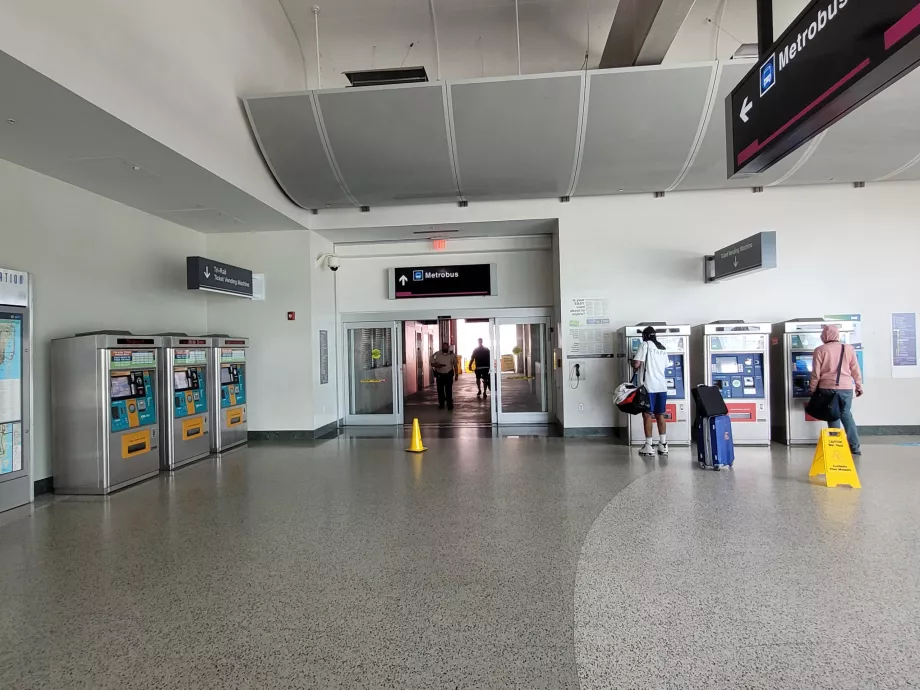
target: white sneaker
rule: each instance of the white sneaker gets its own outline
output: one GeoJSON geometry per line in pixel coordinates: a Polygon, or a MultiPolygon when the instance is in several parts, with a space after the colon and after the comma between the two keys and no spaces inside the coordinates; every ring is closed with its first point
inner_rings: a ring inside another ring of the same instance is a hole
{"type": "Polygon", "coordinates": [[[655,451],[650,444],[645,444],[639,451],[639,456],[655,456],[655,451]]]}
{"type": "Polygon", "coordinates": [[[668,455],[669,453],[668,445],[666,443],[664,444],[659,443],[658,446],[658,454],[661,455],[668,455]]]}

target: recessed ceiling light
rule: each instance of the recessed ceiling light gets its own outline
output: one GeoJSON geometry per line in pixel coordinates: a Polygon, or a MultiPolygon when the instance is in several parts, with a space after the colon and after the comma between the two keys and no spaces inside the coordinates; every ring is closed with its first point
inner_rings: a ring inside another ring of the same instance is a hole
{"type": "Polygon", "coordinates": [[[14,119],[11,118],[7,119],[8,124],[16,124],[16,120],[14,119]]]}
{"type": "Polygon", "coordinates": [[[619,189],[616,191],[620,192],[624,192],[626,190],[622,189],[619,189]]]}

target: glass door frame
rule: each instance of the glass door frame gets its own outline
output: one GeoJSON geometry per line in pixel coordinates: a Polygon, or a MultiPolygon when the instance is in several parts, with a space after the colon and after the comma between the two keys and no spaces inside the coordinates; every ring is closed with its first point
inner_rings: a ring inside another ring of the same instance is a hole
{"type": "Polygon", "coordinates": [[[403,327],[402,321],[369,321],[343,323],[344,336],[343,341],[344,345],[343,360],[345,366],[344,379],[346,386],[344,399],[345,409],[344,422],[346,426],[364,426],[401,425],[403,421],[403,351],[402,347],[403,327]],[[392,413],[382,414],[354,414],[350,412],[356,391],[356,382],[352,368],[354,353],[352,337],[354,332],[367,329],[392,329],[391,345],[393,349],[391,363],[391,378],[389,382],[393,403],[392,413]]]}
{"type": "Polygon", "coordinates": [[[551,326],[552,321],[551,317],[525,316],[523,317],[495,317],[492,321],[493,362],[494,360],[492,388],[493,395],[492,404],[493,424],[504,425],[544,425],[554,423],[554,389],[552,360],[553,356],[551,326]],[[543,325],[542,352],[541,360],[542,368],[542,388],[546,411],[537,412],[503,412],[502,407],[502,383],[500,326],[505,325],[536,325],[543,325]]]}

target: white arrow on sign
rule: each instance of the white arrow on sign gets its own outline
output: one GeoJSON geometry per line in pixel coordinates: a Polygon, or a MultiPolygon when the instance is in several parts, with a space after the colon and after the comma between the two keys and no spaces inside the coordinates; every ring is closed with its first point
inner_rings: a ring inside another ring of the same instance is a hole
{"type": "Polygon", "coordinates": [[[204,274],[205,278],[209,278],[210,277],[210,273],[208,268],[206,267],[204,274]]]}
{"type": "Polygon", "coordinates": [[[749,120],[748,114],[753,106],[748,97],[745,97],[744,101],[741,108],[740,115],[740,119],[746,124],[749,120]]]}
{"type": "Polygon", "coordinates": [[[734,267],[737,268],[738,264],[738,258],[736,255],[734,258],[734,267]]]}
{"type": "Polygon", "coordinates": [[[405,275],[402,275],[399,280],[399,281],[401,285],[405,286],[408,281],[408,280],[405,275]]]}

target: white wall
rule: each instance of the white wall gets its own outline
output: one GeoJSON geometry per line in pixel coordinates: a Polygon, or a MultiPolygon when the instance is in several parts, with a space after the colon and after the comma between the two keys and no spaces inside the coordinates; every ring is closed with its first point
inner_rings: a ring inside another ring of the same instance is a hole
{"type": "Polygon", "coordinates": [[[129,330],[138,333],[181,331],[198,333],[205,330],[207,309],[204,295],[185,290],[185,256],[203,253],[205,236],[45,176],[0,160],[0,266],[33,273],[34,313],[33,317],[34,439],[33,480],[51,476],[50,361],[50,340],[87,331],[109,329],[129,330]]]}
{"type": "MultiPolygon", "coordinates": [[[[583,296],[609,297],[616,327],[649,319],[695,324],[728,318],[770,322],[831,313],[861,313],[864,318],[867,396],[855,403],[858,422],[864,425],[920,425],[920,380],[894,380],[890,371],[889,313],[920,310],[920,294],[916,279],[916,258],[920,253],[920,235],[915,231],[920,185],[913,183],[882,183],[858,190],[844,185],[769,189],[756,195],[747,190],[675,193],[658,200],[646,195],[572,199],[568,204],[547,200],[471,204],[466,210],[447,205],[434,205],[321,214],[318,219],[327,227],[439,224],[559,217],[560,302],[583,296]],[[778,231],[779,269],[708,287],[702,283],[702,255],[761,230],[778,231]]],[[[591,361],[589,376],[574,392],[563,385],[565,427],[605,427],[613,424],[611,392],[619,382],[615,361],[591,361]]],[[[550,271],[545,271],[546,284],[551,285],[550,271]]]]}
{"type": "Polygon", "coordinates": [[[450,247],[477,249],[462,253],[433,251],[428,243],[414,243],[410,245],[363,245],[350,252],[348,247],[337,247],[337,255],[341,256],[341,267],[335,275],[339,314],[405,312],[414,309],[436,310],[467,309],[490,309],[516,307],[551,307],[554,302],[552,288],[552,255],[550,242],[543,237],[470,241],[450,241],[450,247]],[[442,264],[449,265],[477,264],[497,263],[498,294],[490,297],[435,298],[420,300],[389,300],[387,269],[406,266],[442,264]]]}
{"type": "MultiPolygon", "coordinates": [[[[728,60],[743,43],[757,43],[756,0],[696,0],[688,16],[677,35],[663,62],[666,66],[717,59],[728,60]]],[[[778,38],[785,29],[808,4],[809,0],[774,0],[774,38],[778,38]]]]}
{"type": "Polygon", "coordinates": [[[81,0],[75,3],[58,0],[0,0],[0,50],[4,51],[115,116],[306,226],[309,215],[285,198],[267,170],[251,134],[239,100],[241,96],[304,89],[305,83],[302,58],[297,40],[278,0],[165,0],[133,2],[106,0],[81,0]]]}
{"type": "MultiPolygon", "coordinates": [[[[384,3],[367,1],[319,0],[322,88],[347,86],[348,82],[341,72],[351,70],[423,65],[432,81],[438,77],[433,26],[428,0],[397,0],[384,3]]],[[[529,74],[578,70],[582,68],[586,51],[590,44],[588,66],[598,66],[619,0],[522,0],[519,5],[522,73],[529,74]]],[[[441,78],[446,80],[513,75],[518,73],[514,2],[435,0],[441,59],[441,78]]],[[[282,0],[302,41],[307,64],[310,88],[317,88],[315,29],[311,2],[282,0]]]]}
{"type": "MultiPolygon", "coordinates": [[[[863,314],[867,396],[856,403],[855,412],[860,425],[920,424],[920,380],[895,380],[890,376],[890,312],[920,310],[920,291],[917,287],[915,262],[920,253],[920,235],[916,233],[917,184],[883,184],[856,190],[847,186],[785,188],[754,195],[747,191],[675,194],[658,201],[645,196],[582,201],[574,216],[560,221],[563,308],[574,297],[597,296],[610,298],[617,326],[649,321],[697,324],[723,319],[776,322],[792,318],[844,313],[863,314]],[[704,286],[701,277],[701,256],[763,229],[777,231],[779,268],[733,281],[704,286]]],[[[590,360],[589,378],[575,391],[566,391],[565,409],[567,426],[610,426],[613,410],[609,393],[620,381],[616,360],[590,360]]]]}
{"type": "Polygon", "coordinates": [[[313,355],[310,253],[311,232],[306,231],[285,232],[208,234],[205,256],[265,274],[266,300],[256,301],[214,294],[208,296],[207,324],[209,333],[225,333],[251,338],[248,356],[248,426],[252,431],[286,430],[310,430],[314,429],[313,355]],[[295,311],[295,321],[287,320],[287,311],[295,311]]]}
{"type": "Polygon", "coordinates": [[[311,286],[311,340],[313,368],[312,385],[313,421],[309,429],[318,429],[338,421],[339,417],[337,409],[338,395],[338,343],[339,333],[337,325],[335,274],[323,265],[316,267],[316,259],[321,256],[333,253],[334,247],[330,241],[311,232],[310,236],[309,263],[311,286]],[[328,357],[329,379],[327,384],[321,384],[319,333],[320,329],[328,332],[328,357]]]}

